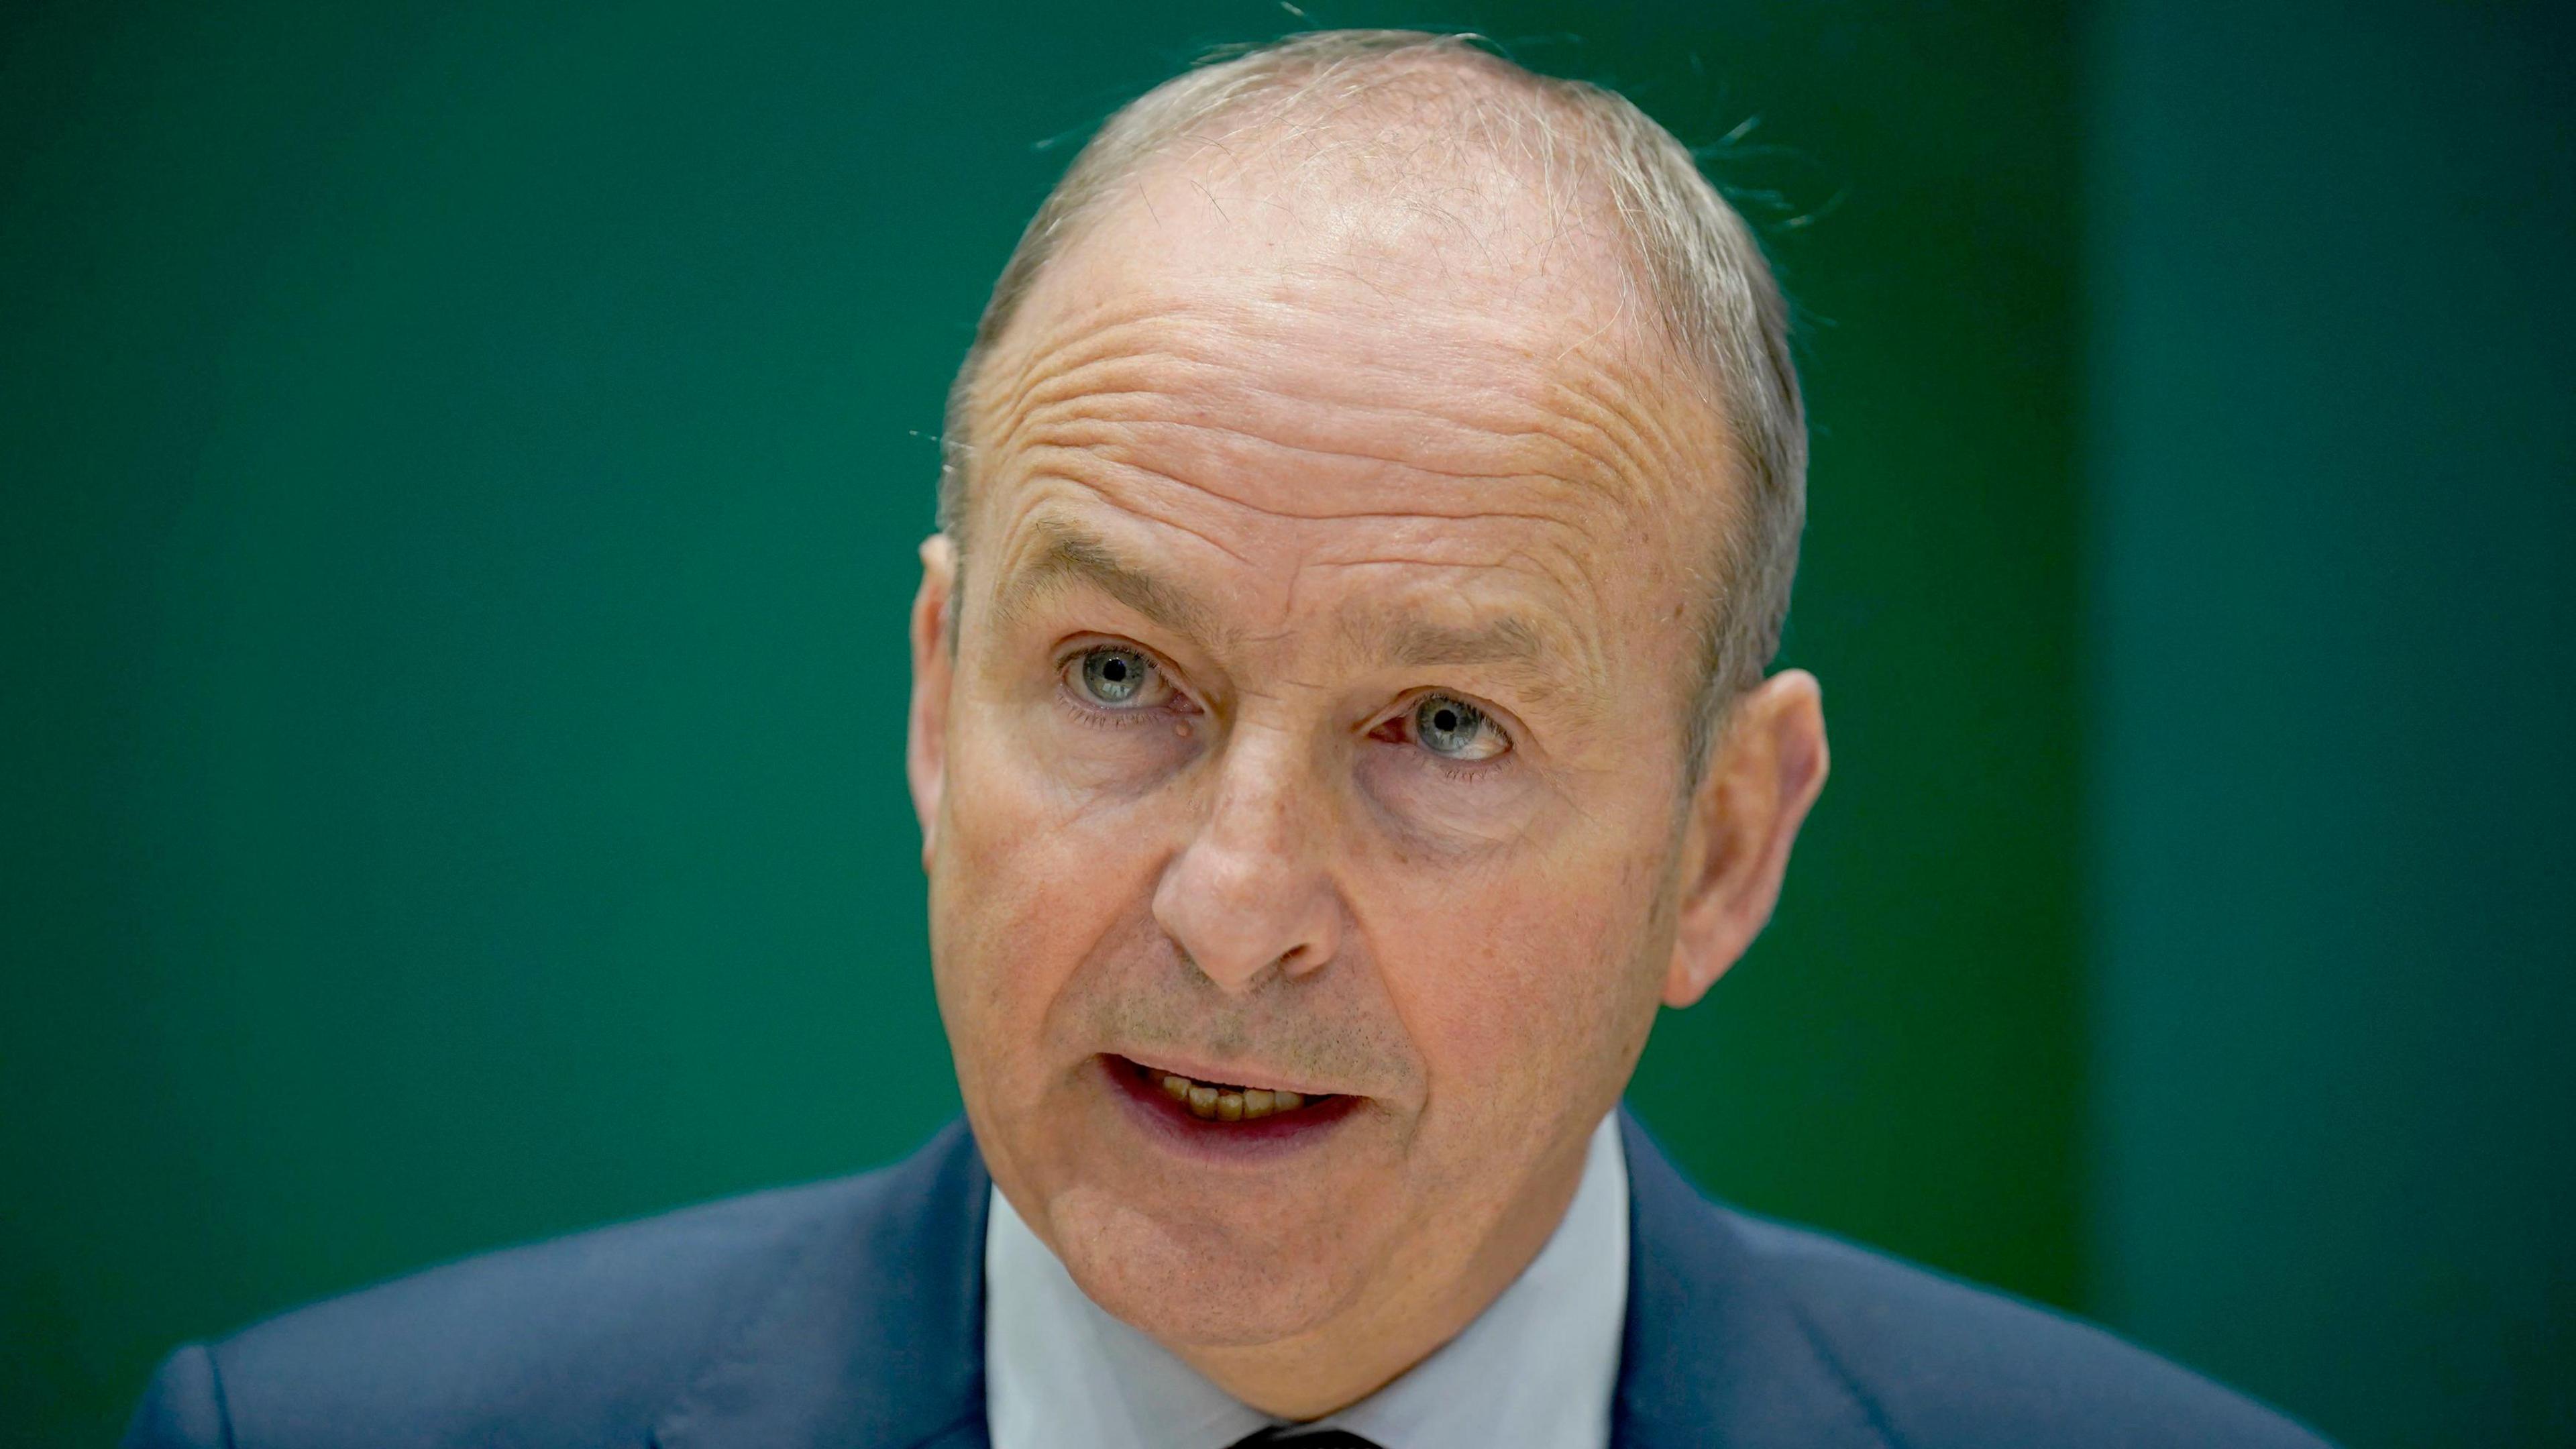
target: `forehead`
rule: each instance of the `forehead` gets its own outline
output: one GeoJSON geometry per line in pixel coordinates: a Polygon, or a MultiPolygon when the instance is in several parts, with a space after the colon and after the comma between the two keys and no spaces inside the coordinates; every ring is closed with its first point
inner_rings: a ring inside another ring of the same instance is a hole
{"type": "Polygon", "coordinates": [[[1697,381],[1662,342],[1617,243],[1589,220],[1590,210],[1490,168],[1407,178],[1374,177],[1314,159],[1228,155],[1172,157],[1128,178],[1078,224],[1081,232],[1046,268],[978,375],[971,430],[985,455],[1005,451],[1032,408],[1140,382],[1206,404],[1215,423],[1274,401],[1340,409],[1347,424],[1393,423],[1410,412],[1426,447],[1517,437],[1530,446],[1517,462],[1613,488],[1706,487],[1714,418],[1697,381]]]}
{"type": "Polygon", "coordinates": [[[1182,303],[1226,301],[1341,314],[1341,324],[1374,322],[1378,351],[1412,340],[1421,355],[1445,348],[1456,361],[1512,359],[1525,371],[1572,351],[1577,362],[1636,356],[1666,373],[1665,358],[1646,345],[1651,321],[1605,197],[1436,132],[1412,144],[1345,120],[1329,127],[1260,129],[1194,137],[1110,184],[1076,223],[1077,234],[1049,266],[1028,311],[1117,295],[1182,303]],[[1454,335],[1470,319],[1472,336],[1454,335]]]}
{"type": "Polygon", "coordinates": [[[1532,187],[1465,170],[1393,177],[1307,155],[1265,158],[1234,152],[1173,157],[1129,178],[1047,268],[979,377],[974,407],[976,535],[1000,543],[1038,513],[1103,503],[1284,573],[1335,564],[1420,595],[1426,567],[1476,595],[1535,590],[1559,613],[1661,606],[1694,570],[1676,551],[1694,537],[1726,451],[1688,376],[1646,327],[1621,254],[1577,206],[1532,187]]]}

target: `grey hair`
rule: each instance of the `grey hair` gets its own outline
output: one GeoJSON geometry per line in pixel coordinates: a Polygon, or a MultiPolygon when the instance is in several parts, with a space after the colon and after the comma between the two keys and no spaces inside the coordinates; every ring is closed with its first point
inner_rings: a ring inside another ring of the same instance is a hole
{"type": "Polygon", "coordinates": [[[1507,131],[1515,148],[1552,178],[1568,174],[1607,200],[1667,341],[1701,374],[1734,443],[1733,480],[1699,629],[1702,674],[1687,726],[1688,767],[1695,773],[1734,700],[1757,681],[1779,648],[1804,520],[1807,441],[1803,404],[1790,350],[1787,305],[1748,225],[1701,172],[1690,151],[1625,97],[1589,83],[1540,76],[1478,46],[1476,37],[1404,31],[1343,30],[1309,33],[1212,60],[1161,85],[1116,112],[1087,144],[1028,224],[995,286],[947,399],[938,505],[938,522],[963,554],[972,458],[972,406],[979,373],[1047,266],[1116,187],[1171,150],[1250,110],[1256,124],[1340,111],[1402,82],[1430,82],[1430,98],[1456,126],[1507,131]]]}

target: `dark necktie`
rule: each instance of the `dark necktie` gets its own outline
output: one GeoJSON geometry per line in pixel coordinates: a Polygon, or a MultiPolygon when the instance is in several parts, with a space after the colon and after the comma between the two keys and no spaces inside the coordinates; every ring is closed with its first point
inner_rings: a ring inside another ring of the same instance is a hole
{"type": "Polygon", "coordinates": [[[1311,1429],[1296,1425],[1283,1425],[1260,1431],[1236,1442],[1230,1449],[1381,1449],[1375,1442],[1341,1429],[1311,1429]]]}

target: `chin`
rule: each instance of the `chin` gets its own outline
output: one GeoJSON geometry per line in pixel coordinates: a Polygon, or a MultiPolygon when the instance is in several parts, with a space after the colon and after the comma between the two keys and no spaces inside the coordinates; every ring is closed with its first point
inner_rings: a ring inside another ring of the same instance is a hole
{"type": "Polygon", "coordinates": [[[1250,1232],[1201,1220],[1166,1217],[1077,1189],[1062,1196],[1052,1211],[1058,1252],[1074,1281],[1104,1310],[1168,1346],[1243,1347],[1280,1342],[1321,1328],[1356,1298],[1368,1275],[1340,1234],[1295,1229],[1284,1233],[1250,1232]]]}

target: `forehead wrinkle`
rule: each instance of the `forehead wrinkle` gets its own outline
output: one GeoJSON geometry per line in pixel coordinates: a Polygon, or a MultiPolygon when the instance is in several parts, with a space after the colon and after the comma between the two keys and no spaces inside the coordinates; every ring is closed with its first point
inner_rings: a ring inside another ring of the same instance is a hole
{"type": "MultiPolygon", "coordinates": [[[[1544,383],[1482,380],[1460,369],[1455,358],[1396,365],[1373,358],[1342,358],[1307,366],[1299,376],[1265,377],[1262,368],[1239,359],[1250,350],[1260,352],[1271,373],[1299,371],[1287,363],[1306,339],[1293,336],[1243,338],[1243,332],[1312,330],[1227,326],[1238,319],[1191,317],[1180,307],[1153,316],[1126,319],[1054,339],[1017,372],[1007,396],[993,400],[997,440],[1028,425],[1032,418],[1061,410],[1217,427],[1203,418],[1276,402],[1283,411],[1308,410],[1359,426],[1381,420],[1404,432],[1419,434],[1427,421],[1482,440],[1508,441],[1550,437],[1544,419],[1502,416],[1504,410],[1534,412],[1544,383]],[[1390,391],[1428,376],[1438,381],[1417,387],[1421,399],[1391,400],[1390,391]],[[1151,335],[1130,340],[1123,335],[1150,325],[1151,335]],[[1434,405],[1459,400],[1488,407],[1434,405]]],[[[1396,461],[1381,454],[1319,448],[1396,461]]],[[[1514,351],[1507,342],[1492,350],[1514,351]]]]}
{"type": "Polygon", "coordinates": [[[1027,520],[1026,535],[1031,541],[1015,549],[996,594],[994,613],[1003,623],[1015,622],[1034,599],[1049,591],[1084,584],[1120,602],[1158,626],[1189,637],[1206,638],[1212,634],[1213,613],[1185,589],[1124,558],[1103,536],[1051,513],[1041,513],[1027,520]]]}
{"type": "MultiPolygon", "coordinates": [[[[1579,367],[1557,369],[1550,377],[1545,414],[1598,441],[1627,467],[1604,464],[1648,487],[1685,488],[1702,473],[1690,463],[1697,456],[1727,457],[1730,433],[1714,403],[1671,396],[1657,379],[1614,357],[1587,360],[1579,367]],[[1684,436],[1714,427],[1717,438],[1684,436]]],[[[1568,446],[1583,447],[1569,438],[1568,446]]]]}
{"type": "Polygon", "coordinates": [[[1583,484],[1601,490],[1604,458],[1546,423],[1505,429],[1460,422],[1437,412],[1381,406],[1375,408],[1332,406],[1339,413],[1369,412],[1389,427],[1410,435],[1413,446],[1374,447],[1335,435],[1366,426],[1303,429],[1258,425],[1253,418],[1218,423],[1164,415],[1156,405],[1169,395],[1148,387],[1089,392],[1043,404],[1022,419],[1007,442],[1112,451],[1131,462],[1137,444],[1149,447],[1156,440],[1287,454],[1292,467],[1300,459],[1382,466],[1441,480],[1496,483],[1583,484]],[[1564,460],[1503,456],[1457,458],[1457,453],[1524,454],[1534,449],[1567,454],[1564,460]],[[1443,424],[1454,445],[1428,434],[1425,423],[1443,424]]]}
{"type": "Polygon", "coordinates": [[[1017,447],[1040,444],[1083,449],[1170,477],[1141,457],[1157,435],[1213,442],[1232,439],[1297,456],[1409,468],[1435,479],[1582,485],[1651,499],[1683,454],[1657,407],[1641,405],[1653,379],[1615,360],[1558,355],[1553,366],[1425,402],[1450,406],[1389,403],[1379,395],[1420,371],[1363,362],[1317,373],[1326,392],[1296,391],[1261,378],[1226,354],[1241,347],[1200,347],[1221,309],[1153,305],[1091,309],[1079,327],[1053,329],[1023,352],[1005,394],[987,393],[988,462],[999,462],[1017,447]],[[1411,447],[1342,446],[1341,434],[1375,427],[1415,442],[1411,447]],[[1241,421],[1208,421],[1212,403],[1230,402],[1241,421]],[[1455,454],[1480,449],[1489,459],[1460,465],[1455,454]],[[1333,386],[1347,375],[1363,379],[1358,387],[1333,386]],[[1425,437],[1426,422],[1442,435],[1425,437]]]}
{"type": "MultiPolygon", "coordinates": [[[[1073,379],[1063,395],[1026,408],[996,450],[994,461],[1021,465],[993,472],[1035,472],[1040,464],[1060,471],[1073,455],[1198,491],[1273,517],[1316,519],[1511,519],[1556,530],[1581,529],[1566,509],[1495,507],[1468,500],[1441,506],[1453,483],[1525,484],[1556,496],[1571,488],[1644,497],[1648,491],[1634,455],[1621,449],[1611,428],[1553,415],[1510,429],[1462,423],[1423,410],[1378,408],[1375,413],[1418,434],[1425,417],[1452,423],[1456,433],[1493,451],[1525,452],[1540,446],[1557,458],[1495,457],[1481,466],[1450,463],[1445,451],[1338,446],[1277,435],[1287,430],[1211,423],[1167,416],[1171,395],[1155,388],[1096,385],[1131,379],[1098,378],[1091,387],[1073,379]],[[1310,473],[1316,461],[1400,471],[1434,483],[1433,494],[1400,508],[1298,507],[1289,501],[1256,505],[1215,482],[1232,471],[1310,473]],[[1229,452],[1252,455],[1240,460],[1207,457],[1229,452]]],[[[1271,389],[1244,389],[1284,397],[1271,389]]]]}
{"type": "MultiPolygon", "coordinates": [[[[1646,428],[1602,429],[1609,446],[1583,441],[1582,417],[1562,405],[1567,382],[1591,371],[1644,383],[1645,376],[1582,355],[1652,344],[1616,315],[1567,346],[1563,308],[1550,298],[1424,298],[1428,329],[1351,328],[1339,289],[1316,274],[1373,283],[1354,269],[1289,258],[1265,263],[1232,294],[1206,295],[1222,279],[1130,289],[1120,274],[1090,275],[1113,258],[1078,245],[1041,289],[1016,329],[1023,337],[982,374],[975,432],[998,458],[1034,420],[1089,415],[1213,428],[1260,421],[1277,443],[1367,460],[1414,464],[1439,475],[1483,477],[1536,475],[1589,483],[1646,481],[1652,470],[1646,428]],[[1451,461],[1462,448],[1492,453],[1531,442],[1561,455],[1532,468],[1527,457],[1464,467],[1451,461]],[[1366,431],[1375,425],[1412,448],[1335,446],[1347,438],[1313,436],[1366,431]]],[[[1423,263],[1444,264],[1438,248],[1423,263]]]]}
{"type": "Polygon", "coordinates": [[[1672,416],[1680,399],[1673,396],[1668,378],[1634,367],[1618,356],[1589,353],[1561,359],[1545,378],[1546,397],[1539,407],[1545,415],[1595,435],[1631,476],[1650,477],[1666,468],[1681,453],[1672,416]]]}
{"type": "Polygon", "coordinates": [[[1052,483],[1079,489],[1101,501],[1104,506],[1186,533],[1238,565],[1248,566],[1253,561],[1238,548],[1232,547],[1210,533],[1150,507],[1135,491],[1118,488],[1119,475],[1131,475],[1125,481],[1141,478],[1221,504],[1233,504],[1233,500],[1201,488],[1185,480],[1141,466],[1107,459],[1090,449],[1039,444],[1025,451],[1017,480],[1032,485],[1052,483]]]}
{"type": "Polygon", "coordinates": [[[1056,399],[1050,388],[1062,388],[1096,364],[1138,355],[1136,349],[1117,346],[1118,335],[1170,311],[1139,300],[1124,312],[1101,306],[1090,311],[1109,315],[1080,327],[1052,329],[1008,357],[1007,386],[992,367],[978,380],[973,433],[981,452],[999,458],[1024,425],[1031,410],[1056,399]]]}
{"type": "MultiPolygon", "coordinates": [[[[1051,480],[1079,487],[1124,512],[1153,518],[1155,510],[1116,485],[1118,481],[1148,480],[1225,509],[1262,519],[1291,523],[1449,524],[1493,520],[1526,521],[1589,540],[1579,525],[1553,514],[1512,510],[1342,509],[1309,513],[1273,508],[1144,465],[1107,456],[1101,449],[1044,443],[1028,450],[1019,480],[1034,483],[1051,480]]],[[[1168,517],[1156,521],[1184,530],[1240,565],[1250,566],[1254,560],[1200,528],[1168,517]]],[[[1318,560],[1309,561],[1314,566],[1355,567],[1386,560],[1318,560]]],[[[1425,560],[1441,567],[1458,567],[1454,562],[1425,560]]],[[[1515,556],[1528,556],[1527,547],[1514,549],[1515,556]]]]}
{"type": "MultiPolygon", "coordinates": [[[[1303,522],[1440,522],[1516,521],[1561,531],[1583,532],[1581,526],[1562,514],[1530,509],[1476,507],[1471,501],[1450,509],[1424,505],[1402,508],[1350,508],[1320,504],[1310,509],[1261,503],[1142,461],[1114,425],[1093,430],[1079,424],[1041,431],[1023,450],[1032,464],[1044,461],[1049,472],[1062,472],[1073,457],[1085,458],[1099,466],[1185,488],[1214,500],[1267,518],[1303,522]]],[[[1507,475],[1449,472],[1369,455],[1297,447],[1220,430],[1205,431],[1238,439],[1248,447],[1350,462],[1377,463],[1389,469],[1451,480],[1503,484],[1518,482],[1564,485],[1564,478],[1541,473],[1507,475]]]]}

